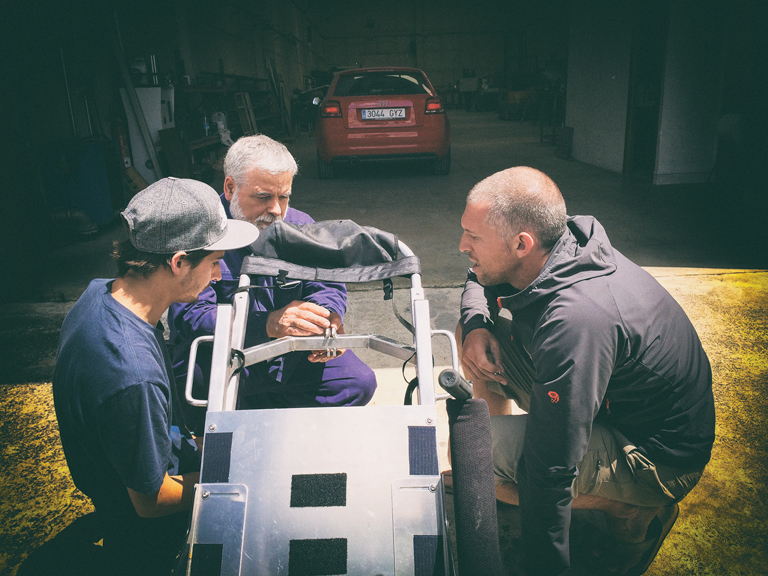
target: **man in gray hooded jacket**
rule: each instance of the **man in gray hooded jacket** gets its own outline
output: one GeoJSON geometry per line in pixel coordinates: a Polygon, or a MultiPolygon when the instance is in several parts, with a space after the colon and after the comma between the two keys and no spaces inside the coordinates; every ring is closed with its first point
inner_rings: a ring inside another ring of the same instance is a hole
{"type": "Polygon", "coordinates": [[[521,507],[529,574],[566,574],[570,564],[569,529],[572,507],[605,511],[614,546],[624,550],[618,573],[641,574],[647,569],[678,515],[677,503],[694,487],[710,457],[714,436],[715,416],[710,365],[692,324],[671,295],[646,272],[613,249],[600,223],[590,216],[567,217],[565,203],[554,181],[533,168],[515,167],[490,176],[472,188],[462,220],[463,234],[460,246],[473,263],[463,292],[457,339],[462,343],[461,358],[465,376],[473,382],[474,395],[487,401],[491,414],[497,499],[521,507]],[[513,415],[511,399],[522,409],[513,415]]]}

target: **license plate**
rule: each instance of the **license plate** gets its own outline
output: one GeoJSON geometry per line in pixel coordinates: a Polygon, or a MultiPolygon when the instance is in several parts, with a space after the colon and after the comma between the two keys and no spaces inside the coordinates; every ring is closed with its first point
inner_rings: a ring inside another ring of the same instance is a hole
{"type": "Polygon", "coordinates": [[[382,120],[401,119],[405,119],[405,108],[377,108],[373,109],[362,109],[362,120],[382,120]]]}

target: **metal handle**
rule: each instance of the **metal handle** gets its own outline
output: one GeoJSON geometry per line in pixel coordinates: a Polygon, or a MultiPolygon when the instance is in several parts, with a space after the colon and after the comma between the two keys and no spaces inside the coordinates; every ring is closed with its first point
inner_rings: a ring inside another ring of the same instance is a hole
{"type": "Polygon", "coordinates": [[[459,365],[458,350],[454,334],[453,332],[446,330],[436,330],[431,331],[432,335],[443,335],[448,339],[451,351],[451,364],[454,370],[459,371],[459,365]]]}
{"type": "MultiPolygon", "coordinates": [[[[432,330],[432,335],[443,335],[448,339],[451,351],[451,364],[455,373],[458,374],[459,366],[458,349],[453,332],[446,330],[432,330]]],[[[452,393],[445,394],[435,394],[435,400],[441,401],[453,397],[452,393]]],[[[470,398],[471,396],[471,383],[470,386],[470,398]]]]}
{"type": "Polygon", "coordinates": [[[192,392],[194,377],[196,357],[198,347],[201,342],[213,342],[215,336],[211,335],[207,336],[200,336],[193,341],[190,347],[190,355],[188,365],[187,377],[185,391],[185,399],[190,405],[195,406],[207,407],[209,401],[205,400],[199,400],[192,397],[192,392]]]}

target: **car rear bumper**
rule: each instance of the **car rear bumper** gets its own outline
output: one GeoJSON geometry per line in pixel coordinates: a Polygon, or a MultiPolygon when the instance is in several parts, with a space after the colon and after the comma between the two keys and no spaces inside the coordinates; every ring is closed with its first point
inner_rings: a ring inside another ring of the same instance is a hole
{"type": "Polygon", "coordinates": [[[372,154],[350,155],[336,155],[330,162],[334,164],[355,164],[359,162],[379,162],[402,161],[423,161],[428,160],[432,161],[438,158],[437,154],[431,153],[401,153],[397,154],[372,154]]]}
{"type": "Polygon", "coordinates": [[[409,158],[443,158],[448,153],[449,141],[447,126],[430,127],[422,126],[417,129],[409,130],[355,130],[321,127],[316,133],[318,152],[322,160],[328,163],[354,157],[361,159],[390,159],[394,157],[409,158]]]}

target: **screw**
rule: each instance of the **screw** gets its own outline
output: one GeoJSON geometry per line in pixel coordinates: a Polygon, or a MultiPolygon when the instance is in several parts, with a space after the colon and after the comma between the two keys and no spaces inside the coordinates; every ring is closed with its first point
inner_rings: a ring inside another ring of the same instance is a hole
{"type": "Polygon", "coordinates": [[[429,489],[431,492],[435,492],[437,490],[437,486],[433,484],[434,485],[430,485],[429,489]]]}
{"type": "Polygon", "coordinates": [[[216,430],[217,428],[216,424],[211,424],[208,428],[208,430],[212,432],[216,430]]]}
{"type": "Polygon", "coordinates": [[[211,495],[209,491],[204,491],[202,495],[202,499],[208,499],[210,496],[211,495]]]}
{"type": "Polygon", "coordinates": [[[432,424],[433,422],[432,418],[427,418],[426,421],[427,424],[432,424]]]}

